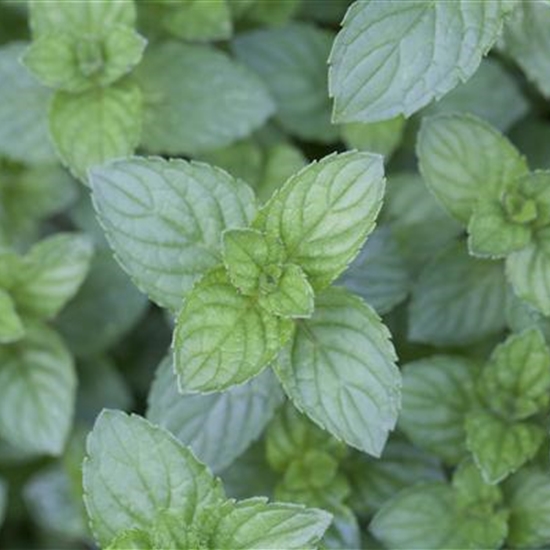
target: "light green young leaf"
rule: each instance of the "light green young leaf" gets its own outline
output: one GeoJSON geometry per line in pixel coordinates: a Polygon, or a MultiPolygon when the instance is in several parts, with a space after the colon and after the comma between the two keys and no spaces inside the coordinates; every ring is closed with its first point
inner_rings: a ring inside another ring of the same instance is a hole
{"type": "Polygon", "coordinates": [[[504,490],[506,497],[506,503],[510,510],[509,530],[508,543],[515,548],[537,548],[542,547],[550,542],[550,478],[547,471],[531,468],[523,468],[509,479],[504,486],[504,490]]]}
{"type": "Polygon", "coordinates": [[[24,162],[30,164],[51,163],[57,160],[49,135],[47,117],[49,103],[51,99],[51,92],[39,84],[19,61],[28,44],[21,42],[13,42],[0,47],[0,120],[0,154],[14,161],[24,162]]]}
{"type": "Polygon", "coordinates": [[[268,278],[269,274],[266,275],[261,283],[266,289],[266,293],[259,298],[259,304],[267,310],[275,315],[282,317],[299,318],[308,318],[312,315],[314,308],[314,293],[303,270],[298,265],[288,264],[281,269],[280,277],[277,283],[277,287],[272,290],[273,282],[268,278]]]}
{"type": "Polygon", "coordinates": [[[29,4],[30,12],[30,26],[35,39],[46,33],[55,32],[62,30],[70,31],[77,35],[85,34],[92,35],[100,35],[107,34],[113,25],[122,25],[130,27],[135,26],[136,16],[134,0],[126,1],[107,0],[100,2],[88,2],[84,0],[78,0],[70,2],[63,0],[50,0],[46,2],[39,0],[31,0],[29,4]]]}
{"type": "Polygon", "coordinates": [[[25,329],[21,320],[18,314],[13,300],[8,293],[1,289],[0,290],[0,345],[8,343],[15,342],[23,337],[25,333],[25,329]]]}
{"type": "Polygon", "coordinates": [[[465,358],[440,355],[406,364],[403,369],[403,406],[399,421],[399,427],[416,445],[433,453],[449,463],[456,464],[466,454],[464,424],[465,416],[475,403],[475,382],[480,367],[474,361],[465,358]]]}
{"type": "Polygon", "coordinates": [[[289,179],[263,208],[254,224],[269,236],[280,240],[285,248],[288,262],[299,265],[305,272],[313,289],[319,290],[327,286],[342,272],[358,253],[366,238],[373,229],[375,220],[380,209],[385,185],[382,156],[366,153],[349,152],[341,154],[333,154],[309,165],[289,179]]]}
{"type": "Polygon", "coordinates": [[[59,233],[36,244],[23,259],[20,271],[17,276],[17,283],[12,290],[13,299],[23,314],[35,316],[41,318],[53,318],[76,293],[83,282],[88,272],[93,252],[93,248],[89,239],[81,234],[65,234],[59,233]]]}
{"type": "Polygon", "coordinates": [[[511,421],[524,419],[544,411],[550,402],[550,352],[542,334],[537,328],[531,328],[521,333],[510,336],[494,350],[489,363],[484,369],[480,381],[480,392],[493,412],[511,421]]]}
{"type": "Polygon", "coordinates": [[[254,197],[251,189],[222,170],[204,164],[179,160],[166,161],[159,158],[136,158],[120,160],[90,171],[90,177],[95,205],[102,225],[121,265],[130,275],[138,287],[148,294],[153,301],[176,312],[181,308],[183,298],[201,276],[208,270],[221,262],[221,234],[225,229],[248,226],[255,213],[254,197]],[[139,216],[140,224],[134,223],[139,216]]]}
{"type": "Polygon", "coordinates": [[[550,98],[550,62],[545,53],[550,47],[550,34],[548,30],[550,26],[550,5],[544,2],[524,1],[521,5],[507,21],[504,27],[503,38],[505,53],[509,54],[523,70],[529,79],[534,82],[543,95],[550,98]]]}
{"type": "Polygon", "coordinates": [[[259,30],[239,35],[232,44],[237,57],[261,76],[275,100],[277,105],[276,119],[286,131],[302,139],[332,143],[338,138],[339,128],[330,124],[330,101],[326,92],[327,84],[326,62],[333,39],[333,33],[302,23],[291,23],[283,27],[259,30]]]}
{"type": "Polygon", "coordinates": [[[505,325],[504,315],[506,283],[501,263],[485,260],[481,260],[470,257],[461,242],[446,249],[425,266],[413,288],[411,305],[409,311],[409,338],[414,341],[434,344],[439,346],[448,345],[466,345],[503,329],[505,325]]]}
{"type": "Polygon", "coordinates": [[[481,471],[486,482],[494,484],[498,483],[517,470],[526,462],[534,457],[545,437],[545,430],[537,425],[526,422],[507,422],[489,412],[477,411],[469,414],[466,419],[467,446],[481,471]]]}
{"type": "Polygon", "coordinates": [[[453,112],[470,113],[485,120],[490,124],[503,132],[507,130],[516,122],[524,117],[529,109],[529,104],[522,94],[517,80],[495,59],[488,57],[483,60],[474,75],[467,82],[459,85],[442,99],[431,104],[423,111],[423,115],[433,115],[446,112],[453,112]]]}
{"type": "Polygon", "coordinates": [[[76,379],[72,358],[55,332],[43,325],[27,323],[25,337],[16,343],[0,346],[0,435],[15,446],[27,451],[57,456],[61,454],[71,426],[76,388],[76,379]]]}
{"type": "Polygon", "coordinates": [[[65,92],[57,92],[52,102],[50,112],[50,131],[59,154],[63,162],[73,174],[86,183],[87,179],[87,170],[110,159],[130,155],[138,144],[141,134],[142,98],[140,88],[132,80],[125,80],[106,88],[96,88],[80,94],[72,94],[65,92]]]}
{"type": "Polygon", "coordinates": [[[403,137],[405,126],[405,119],[400,116],[380,122],[372,123],[349,123],[342,126],[342,139],[349,149],[355,149],[377,153],[383,155],[388,160],[400,144],[403,137]]]}
{"type": "Polygon", "coordinates": [[[399,2],[382,2],[367,0],[353,3],[347,12],[330,54],[329,93],[335,100],[333,118],[336,122],[374,122],[389,119],[401,114],[409,116],[434,99],[438,99],[472,76],[497,37],[501,28],[503,16],[509,9],[509,3],[500,0],[439,2],[424,0],[409,1],[406,5],[399,2]]]}
{"type": "Polygon", "coordinates": [[[460,221],[467,223],[478,201],[494,200],[499,201],[503,192],[520,176],[527,174],[528,168],[526,161],[509,141],[485,122],[473,116],[458,114],[446,114],[427,118],[423,120],[417,143],[417,153],[419,160],[420,170],[427,185],[447,210],[460,221]]]}
{"type": "Polygon", "coordinates": [[[246,381],[260,373],[275,357],[293,332],[293,322],[270,314],[258,305],[256,297],[243,296],[230,282],[224,268],[217,268],[207,273],[195,286],[187,297],[177,320],[173,342],[175,367],[181,392],[216,392],[246,381]]]}
{"type": "Polygon", "coordinates": [[[107,546],[118,533],[132,529],[150,529],[160,511],[178,513],[184,523],[191,524],[201,508],[219,504],[225,496],[220,482],[214,479],[206,467],[198,462],[191,452],[166,431],[135,415],[129,416],[121,412],[105,410],[100,414],[88,439],[87,454],[83,467],[84,498],[93,533],[101,546],[107,546]]]}
{"type": "Polygon", "coordinates": [[[282,351],[275,368],[286,392],[298,409],[304,412],[317,424],[331,433],[334,437],[374,456],[380,456],[389,433],[395,426],[400,405],[401,375],[394,363],[396,359],[389,332],[375,312],[361,300],[342,289],[330,289],[316,297],[315,312],[311,319],[299,321],[293,341],[282,351]]]}
{"type": "Polygon", "coordinates": [[[550,315],[550,226],[536,232],[532,242],[526,247],[509,255],[506,260],[506,276],[511,283],[517,296],[524,300],[546,316],[550,315]]]}
{"type": "Polygon", "coordinates": [[[181,44],[174,41],[149,46],[136,72],[144,97],[144,123],[142,144],[146,150],[153,153],[177,155],[182,154],[194,155],[225,146],[248,135],[261,126],[275,110],[274,104],[260,78],[247,68],[237,63],[220,51],[208,46],[181,44]]]}
{"type": "Polygon", "coordinates": [[[468,226],[468,247],[471,254],[481,257],[502,258],[515,251],[520,250],[528,245],[532,237],[532,229],[527,224],[515,223],[509,219],[504,208],[500,203],[492,201],[480,201],[474,208],[468,226]]]}
{"type": "Polygon", "coordinates": [[[358,294],[380,314],[385,314],[407,298],[411,285],[411,276],[390,227],[386,225],[378,228],[374,231],[360,253],[338,281],[352,291],[358,294]]]}
{"type": "Polygon", "coordinates": [[[323,510],[305,507],[293,504],[273,503],[268,503],[266,498],[254,498],[228,505],[224,514],[217,526],[212,542],[212,547],[233,550],[271,549],[306,550],[315,548],[332,520],[332,516],[323,510]]]}
{"type": "Polygon", "coordinates": [[[147,417],[150,421],[167,429],[183,443],[191,448],[198,459],[206,464],[215,472],[221,471],[228,466],[249,447],[252,442],[260,436],[276,409],[283,402],[283,394],[276,378],[271,371],[267,370],[247,383],[230,389],[222,393],[203,395],[180,394],[177,390],[177,382],[172,369],[172,360],[168,357],[160,365],[149,394],[147,417]]]}

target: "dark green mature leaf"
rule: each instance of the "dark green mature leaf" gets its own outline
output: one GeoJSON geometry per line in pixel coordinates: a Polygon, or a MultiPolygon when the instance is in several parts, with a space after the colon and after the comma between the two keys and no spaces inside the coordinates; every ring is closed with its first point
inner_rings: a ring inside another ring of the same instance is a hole
{"type": "Polygon", "coordinates": [[[341,289],[330,289],[316,297],[315,312],[311,319],[298,322],[294,338],[281,354],[275,368],[286,392],[298,408],[335,437],[359,449],[375,456],[380,456],[389,433],[395,425],[400,404],[400,374],[395,365],[395,352],[389,338],[389,332],[372,309],[356,297],[341,289]]]}
{"type": "Polygon", "coordinates": [[[76,389],[76,379],[72,358],[57,334],[44,325],[27,323],[25,337],[16,343],[0,346],[0,435],[19,448],[32,452],[53,455],[61,455],[71,425],[76,389]]]}
{"type": "Polygon", "coordinates": [[[403,409],[399,419],[399,426],[412,441],[420,447],[432,452],[449,463],[457,463],[466,453],[464,423],[466,414],[476,402],[475,393],[475,381],[478,375],[479,367],[474,361],[456,356],[432,356],[431,358],[419,360],[405,365],[403,369],[403,409]]]}
{"type": "Polygon", "coordinates": [[[160,511],[179,513],[182,522],[191,524],[201,508],[221,503],[224,493],[220,482],[214,479],[206,467],[196,461],[191,452],[166,431],[137,416],[128,416],[121,412],[106,410],[99,416],[88,440],[87,455],[83,467],[85,502],[94,535],[102,546],[107,546],[116,535],[130,529],[150,529],[160,511]]]}
{"type": "Polygon", "coordinates": [[[276,378],[269,369],[246,384],[232,388],[222,393],[203,395],[180,394],[177,390],[177,382],[172,369],[172,362],[169,358],[164,360],[158,368],[156,377],[149,394],[147,418],[152,422],[166,428],[182,442],[190,447],[198,458],[216,472],[223,470],[245,451],[254,440],[258,438],[283,400],[283,394],[276,378]]]}
{"type": "Polygon", "coordinates": [[[136,72],[144,97],[144,121],[142,145],[149,152],[163,154],[197,154],[225,146],[248,135],[261,126],[274,111],[275,107],[269,94],[259,77],[247,68],[237,63],[223,53],[209,46],[182,44],[173,41],[150,46],[136,72]]]}
{"type": "Polygon", "coordinates": [[[176,313],[181,307],[183,298],[199,278],[209,269],[221,262],[221,235],[224,229],[248,226],[255,212],[254,196],[251,189],[222,170],[200,163],[191,163],[181,160],[166,161],[159,158],[135,158],[117,161],[91,171],[90,176],[97,213],[118,260],[140,289],[147,293],[154,302],[176,313]]]}
{"type": "Polygon", "coordinates": [[[409,116],[432,100],[440,98],[461,82],[471,77],[496,39],[501,28],[503,15],[510,9],[511,3],[494,0],[473,3],[466,0],[451,2],[435,2],[428,0],[409,1],[406,5],[399,2],[380,2],[373,0],[364,0],[351,5],[343,21],[343,28],[337,36],[330,55],[329,92],[335,100],[333,117],[336,122],[374,122],[391,118],[401,114],[409,116]]]}
{"type": "Polygon", "coordinates": [[[7,502],[8,494],[8,488],[7,484],[3,478],[0,478],[0,527],[2,524],[4,519],[7,502]]]}
{"type": "Polygon", "coordinates": [[[237,57],[259,74],[265,82],[277,104],[276,120],[290,133],[303,139],[330,143],[337,139],[339,131],[337,127],[330,124],[330,101],[327,94],[327,77],[326,64],[333,38],[332,33],[303,23],[292,23],[283,27],[249,32],[238,36],[233,45],[237,57]]]}

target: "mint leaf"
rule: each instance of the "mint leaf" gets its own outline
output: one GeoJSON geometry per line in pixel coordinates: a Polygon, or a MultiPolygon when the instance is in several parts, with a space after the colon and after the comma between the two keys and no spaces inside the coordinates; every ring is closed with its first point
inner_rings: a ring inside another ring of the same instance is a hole
{"type": "Polygon", "coordinates": [[[403,137],[405,126],[405,119],[400,116],[394,118],[374,123],[349,123],[342,126],[342,138],[349,149],[355,149],[377,153],[389,158],[400,144],[403,137]]]}
{"type": "Polygon", "coordinates": [[[142,96],[139,88],[132,80],[125,80],[106,88],[96,88],[80,94],[71,94],[67,92],[57,92],[52,102],[50,112],[50,131],[61,159],[74,175],[83,181],[87,181],[87,169],[113,158],[130,155],[138,144],[141,132],[142,96]]]}
{"type": "Polygon", "coordinates": [[[308,318],[312,315],[314,308],[314,294],[306,276],[303,271],[298,265],[288,264],[282,268],[279,280],[275,289],[271,291],[272,283],[267,273],[264,277],[263,285],[266,289],[265,295],[259,297],[259,304],[270,312],[278,316],[284,317],[301,318],[308,318]]]}
{"type": "Polygon", "coordinates": [[[405,300],[412,284],[408,267],[401,255],[399,247],[393,235],[390,226],[379,226],[372,234],[356,258],[338,281],[352,291],[358,294],[380,314],[386,313],[405,300]]]}
{"type": "Polygon", "coordinates": [[[481,392],[493,412],[508,420],[522,420],[545,410],[550,401],[550,352],[542,334],[538,329],[532,328],[521,333],[508,337],[505,342],[496,347],[491,357],[491,361],[484,369],[480,380],[481,386],[481,392]]]}
{"type": "Polygon", "coordinates": [[[224,268],[217,268],[207,273],[195,286],[185,301],[176,323],[173,342],[175,367],[181,391],[195,391],[206,392],[219,391],[244,382],[260,373],[275,357],[279,350],[290,337],[293,330],[292,322],[272,315],[259,306],[255,297],[241,295],[230,282],[224,268]]]}
{"type": "Polygon", "coordinates": [[[506,276],[511,283],[517,296],[524,300],[546,316],[550,315],[550,228],[546,227],[537,231],[531,243],[526,247],[509,255],[506,260],[506,276]]]}
{"type": "Polygon", "coordinates": [[[193,155],[222,147],[248,135],[261,126],[274,111],[275,107],[265,87],[259,78],[247,68],[237,63],[220,51],[207,46],[179,44],[173,41],[149,46],[143,60],[135,72],[144,95],[144,120],[142,145],[149,152],[175,155],[184,154],[193,155]],[[216,81],[224,84],[220,86],[212,86],[212,75],[216,75],[216,81]]]}
{"type": "Polygon", "coordinates": [[[333,518],[327,512],[313,508],[307,508],[298,505],[277,503],[267,503],[267,499],[261,498],[253,498],[227,506],[213,536],[212,543],[213,548],[223,548],[228,550],[269,549],[314,549],[333,518]]]}
{"type": "Polygon", "coordinates": [[[466,358],[441,355],[419,360],[405,365],[403,369],[403,401],[402,410],[399,420],[399,427],[416,445],[433,453],[449,463],[456,464],[466,454],[464,421],[467,413],[476,402],[475,385],[479,367],[474,361],[466,358]]]}
{"type": "Polygon", "coordinates": [[[16,343],[0,346],[0,435],[14,445],[32,453],[40,453],[57,456],[61,454],[71,426],[76,388],[76,379],[72,358],[55,332],[42,324],[26,323],[26,335],[16,343]]]}
{"type": "Polygon", "coordinates": [[[283,384],[284,389],[298,409],[306,413],[312,420],[337,438],[359,449],[375,456],[380,456],[390,430],[394,429],[400,404],[400,375],[394,363],[395,353],[389,338],[389,332],[372,309],[357,298],[342,289],[330,289],[316,297],[315,312],[311,319],[298,322],[293,341],[283,350],[275,367],[276,372],[283,384]]]}
{"type": "Polygon", "coordinates": [[[342,272],[358,253],[366,238],[374,227],[374,221],[379,211],[384,191],[384,183],[382,157],[365,153],[349,152],[337,155],[333,154],[309,165],[288,180],[263,208],[254,224],[272,238],[279,239],[285,247],[288,262],[299,265],[305,272],[313,289],[319,290],[327,286],[342,272]],[[300,205],[302,214],[297,216],[296,205],[300,205]]]}
{"type": "Polygon", "coordinates": [[[467,445],[483,475],[484,479],[489,483],[498,483],[517,470],[526,462],[534,457],[545,437],[545,432],[540,426],[526,422],[507,422],[488,412],[477,411],[470,413],[466,419],[467,445]]]}
{"type": "Polygon", "coordinates": [[[338,128],[330,124],[330,101],[326,93],[327,81],[326,62],[333,39],[333,33],[302,23],[295,22],[280,28],[258,30],[238,35],[233,44],[233,48],[238,58],[260,75],[265,82],[277,105],[276,119],[286,131],[302,139],[326,142],[335,142],[338,136],[338,128]]]}
{"type": "MultiPolygon", "coordinates": [[[[511,185],[514,180],[528,172],[526,161],[509,141],[485,122],[470,115],[447,114],[430,117],[423,120],[417,143],[417,151],[421,172],[427,185],[448,211],[460,221],[467,223],[477,202],[489,200],[500,200],[502,193],[511,185]]],[[[469,4],[474,7],[482,4],[469,4]]]]}
{"type": "Polygon", "coordinates": [[[516,63],[523,69],[530,80],[535,83],[544,96],[550,97],[550,79],[548,75],[550,68],[550,64],[547,57],[544,53],[550,46],[550,37],[547,30],[550,24],[550,5],[544,2],[522,2],[521,7],[513,13],[504,26],[503,39],[505,53],[509,54],[516,63]]]}
{"type": "Polygon", "coordinates": [[[87,454],[83,467],[85,502],[92,530],[100,545],[107,546],[119,533],[132,529],[150,529],[160,511],[179,513],[182,522],[189,525],[195,520],[200,509],[221,503],[224,493],[221,485],[202,464],[198,463],[190,451],[184,447],[164,429],[154,426],[144,419],[135,415],[129,416],[121,412],[106,410],[100,414],[88,439],[87,454]]]}
{"type": "Polygon", "coordinates": [[[26,43],[20,42],[14,42],[0,47],[0,108],[0,154],[12,160],[33,164],[53,162],[57,159],[49,137],[47,118],[48,106],[51,99],[51,92],[36,82],[19,60],[26,47],[26,43]]]}
{"type": "Polygon", "coordinates": [[[412,341],[429,343],[440,346],[447,345],[464,345],[479,340],[504,328],[504,308],[506,285],[502,267],[499,263],[470,257],[460,242],[446,249],[425,266],[413,288],[411,305],[409,311],[409,337],[412,341]]]}
{"type": "Polygon", "coordinates": [[[25,329],[16,309],[14,302],[8,293],[0,289],[0,344],[4,344],[14,342],[22,338],[25,333],[25,329]]]}
{"type": "Polygon", "coordinates": [[[23,259],[20,270],[17,276],[17,283],[12,290],[13,297],[22,313],[42,318],[53,318],[76,293],[87,275],[93,251],[91,243],[86,236],[77,234],[63,234],[59,233],[36,244],[23,259]]]}
{"type": "Polygon", "coordinates": [[[508,480],[504,486],[504,490],[506,497],[506,502],[510,510],[508,544],[518,548],[536,548],[544,546],[550,542],[550,481],[547,471],[532,467],[523,469],[508,480]]]}
{"type": "Polygon", "coordinates": [[[158,158],[133,158],[128,160],[120,160],[90,171],[90,177],[96,210],[119,262],[130,275],[139,288],[148,294],[153,301],[176,312],[181,308],[183,298],[204,272],[221,262],[221,235],[224,229],[247,226],[255,213],[254,195],[248,187],[221,170],[201,163],[191,163],[181,160],[166,161],[158,158]],[[137,216],[141,223],[134,223],[137,216]]]}
{"type": "Polygon", "coordinates": [[[183,443],[191,448],[198,459],[204,462],[215,472],[221,471],[228,466],[248,448],[253,441],[259,437],[283,399],[283,395],[277,380],[271,371],[267,370],[247,383],[230,389],[222,393],[203,395],[180,394],[177,390],[177,384],[172,368],[172,360],[168,357],[159,366],[154,382],[149,393],[147,417],[150,421],[168,429],[183,443]]]}
{"type": "Polygon", "coordinates": [[[503,16],[509,8],[506,2],[491,0],[479,4],[461,0],[450,3],[438,3],[427,0],[418,0],[404,4],[369,0],[354,3],[349,8],[343,21],[343,27],[337,36],[330,55],[329,92],[335,100],[333,117],[336,122],[374,122],[389,119],[403,113],[407,117],[434,99],[439,99],[461,82],[471,77],[501,31],[503,16]]]}
{"type": "Polygon", "coordinates": [[[520,250],[528,245],[532,237],[532,230],[528,225],[514,222],[508,218],[506,211],[500,203],[489,201],[482,201],[475,206],[468,225],[469,238],[468,243],[470,253],[480,257],[501,258],[515,251],[520,250]]]}

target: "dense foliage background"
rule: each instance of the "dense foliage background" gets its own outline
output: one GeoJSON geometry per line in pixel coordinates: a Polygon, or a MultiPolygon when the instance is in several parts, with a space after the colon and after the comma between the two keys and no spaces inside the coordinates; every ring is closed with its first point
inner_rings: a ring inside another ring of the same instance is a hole
{"type": "Polygon", "coordinates": [[[550,321],[550,2],[505,0],[356,0],[156,0],[0,1],[0,548],[336,548],[544,548],[550,545],[550,321]],[[243,332],[217,339],[220,322],[243,332]]]}

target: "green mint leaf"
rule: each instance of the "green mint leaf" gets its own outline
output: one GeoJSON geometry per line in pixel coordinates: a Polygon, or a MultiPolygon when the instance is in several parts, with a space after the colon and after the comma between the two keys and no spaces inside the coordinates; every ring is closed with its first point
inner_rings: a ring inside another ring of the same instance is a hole
{"type": "Polygon", "coordinates": [[[173,341],[175,368],[178,378],[179,387],[182,392],[193,391],[207,392],[220,391],[236,384],[240,384],[257,375],[273,360],[293,332],[293,323],[270,314],[257,304],[257,298],[241,295],[231,283],[224,268],[217,268],[207,273],[195,286],[187,297],[177,320],[173,341]]]}
{"type": "Polygon", "coordinates": [[[533,458],[546,436],[544,429],[537,425],[526,422],[507,422],[489,412],[477,411],[469,414],[466,419],[467,447],[471,451],[475,461],[481,471],[487,483],[498,483],[517,470],[526,462],[533,458]]]}
{"type": "Polygon", "coordinates": [[[55,332],[41,324],[27,323],[25,337],[16,343],[0,346],[0,435],[17,447],[32,453],[40,453],[57,456],[61,454],[71,426],[76,389],[76,379],[72,358],[55,332]]]}
{"type": "Polygon", "coordinates": [[[266,3],[256,0],[252,0],[251,5],[246,7],[246,1],[238,0],[229,0],[235,12],[239,4],[245,4],[242,9],[245,10],[244,17],[245,21],[251,21],[263,25],[279,27],[283,25],[293,18],[297,16],[303,6],[303,0],[274,0],[266,3]]]}
{"type": "Polygon", "coordinates": [[[231,12],[227,0],[213,0],[206,2],[199,0],[185,0],[177,4],[171,4],[167,2],[166,11],[162,18],[163,27],[176,37],[190,41],[204,41],[225,40],[231,38],[232,30],[231,12]]]}
{"type": "Polygon", "coordinates": [[[358,298],[341,289],[331,289],[317,296],[314,315],[309,319],[298,322],[293,341],[281,353],[275,368],[285,390],[295,405],[315,422],[334,436],[350,445],[375,456],[380,456],[390,430],[394,429],[400,404],[400,374],[395,365],[395,352],[389,338],[389,332],[372,309],[358,298]]]}
{"type": "Polygon", "coordinates": [[[529,103],[522,94],[519,84],[498,60],[487,56],[481,63],[474,75],[466,82],[458,86],[439,101],[432,103],[421,114],[431,116],[436,114],[453,112],[470,113],[486,121],[503,132],[507,130],[526,115],[529,109],[529,103]]]}
{"type": "Polygon", "coordinates": [[[453,474],[452,482],[458,506],[464,509],[469,508],[471,512],[479,512],[484,510],[488,511],[502,503],[503,498],[501,488],[497,485],[490,485],[484,480],[480,471],[471,459],[465,459],[457,468],[453,474]]]}
{"type": "Polygon", "coordinates": [[[545,410],[550,402],[550,352],[542,334],[537,328],[532,328],[519,334],[510,336],[494,350],[489,364],[484,368],[480,381],[480,393],[492,411],[504,418],[511,420],[522,420],[545,410]]]}
{"type": "Polygon", "coordinates": [[[270,312],[280,317],[303,318],[310,318],[314,309],[314,293],[303,270],[298,265],[288,264],[282,268],[276,288],[272,290],[273,286],[272,279],[268,272],[263,276],[260,283],[260,288],[265,288],[267,292],[259,298],[259,304],[270,312]]]}
{"type": "Polygon", "coordinates": [[[448,463],[457,464],[466,453],[464,421],[467,413],[476,402],[475,382],[480,366],[470,359],[450,356],[434,356],[407,364],[403,368],[403,398],[402,410],[399,420],[399,427],[410,439],[414,444],[433,453],[448,463]]]}
{"type": "Polygon", "coordinates": [[[14,42],[0,47],[0,120],[0,154],[12,160],[32,164],[49,163],[57,161],[54,149],[51,144],[48,128],[48,106],[51,99],[51,92],[39,84],[19,61],[28,44],[21,42],[14,42]]]}
{"type": "Polygon", "coordinates": [[[109,348],[131,329],[146,310],[148,302],[144,294],[140,292],[112,257],[111,249],[98,249],[94,254],[88,275],[77,293],[68,305],[58,315],[55,322],[57,328],[66,340],[71,351],[78,356],[92,356],[101,353],[109,348]]]}
{"type": "Polygon", "coordinates": [[[284,251],[281,244],[275,240],[270,239],[257,230],[248,229],[232,229],[225,231],[222,237],[223,245],[223,256],[230,280],[244,295],[250,295],[259,292],[269,291],[276,287],[282,274],[282,264],[284,257],[284,251]]]}
{"type": "Polygon", "coordinates": [[[429,343],[440,346],[447,345],[464,345],[479,340],[504,328],[504,315],[506,284],[501,263],[485,260],[470,257],[461,242],[447,248],[424,267],[412,291],[412,300],[409,311],[409,337],[412,341],[429,343]]]}
{"type": "Polygon", "coordinates": [[[35,39],[46,33],[63,31],[69,31],[78,36],[84,33],[88,35],[107,35],[113,25],[135,26],[136,12],[135,5],[133,0],[121,2],[109,0],[101,2],[89,3],[85,1],[79,1],[67,2],[63,0],[51,0],[45,3],[41,0],[31,0],[29,4],[30,12],[30,26],[35,39]]]}
{"type": "Polygon", "coordinates": [[[221,235],[224,229],[247,226],[255,213],[254,194],[245,184],[219,169],[204,164],[179,160],[166,161],[159,158],[135,158],[117,161],[90,171],[90,178],[96,210],[119,262],[130,275],[139,288],[148,294],[153,301],[176,312],[181,308],[183,298],[201,276],[208,270],[221,262],[221,235]],[[135,223],[136,217],[140,218],[140,224],[135,223]]]}
{"type": "Polygon", "coordinates": [[[374,122],[389,119],[401,114],[409,116],[434,99],[439,99],[457,85],[471,77],[500,32],[504,13],[508,10],[505,2],[490,0],[479,4],[461,0],[451,3],[417,0],[406,4],[368,0],[354,3],[349,8],[343,21],[343,27],[336,38],[329,59],[329,94],[335,99],[333,117],[336,122],[374,122]]]}
{"type": "MultiPolygon", "coordinates": [[[[490,201],[481,201],[475,206],[468,225],[469,240],[468,245],[470,253],[479,257],[502,258],[515,251],[520,250],[530,243],[532,236],[532,229],[528,225],[512,221],[501,203],[490,201]]],[[[529,204],[534,206],[533,202],[529,204]]]]}
{"type": "Polygon", "coordinates": [[[192,524],[202,508],[220,504],[225,496],[220,482],[214,479],[209,471],[195,459],[191,452],[166,431],[135,415],[129,416],[121,412],[107,410],[100,414],[88,439],[87,454],[83,467],[85,502],[93,533],[101,546],[106,546],[120,533],[133,529],[149,530],[160,511],[177,513],[185,524],[192,524]]]}
{"type": "Polygon", "coordinates": [[[382,155],[388,159],[398,147],[402,140],[405,127],[405,119],[400,116],[394,118],[374,123],[350,123],[342,125],[342,138],[349,149],[355,149],[377,153],[382,155]]]}
{"type": "Polygon", "coordinates": [[[507,139],[486,123],[470,115],[446,114],[427,118],[423,120],[417,143],[417,151],[421,172],[429,188],[448,211],[460,221],[467,224],[477,201],[494,200],[499,201],[503,192],[519,177],[527,173],[528,169],[525,159],[507,139]]]}
{"type": "Polygon", "coordinates": [[[20,270],[23,261],[21,257],[11,250],[0,247],[0,289],[10,291],[17,281],[18,274],[20,270]]]}
{"type": "Polygon", "coordinates": [[[550,64],[545,53],[550,45],[550,37],[547,30],[550,25],[550,5],[544,2],[522,2],[520,6],[505,23],[503,35],[504,50],[525,72],[527,76],[538,88],[544,96],[550,97],[550,79],[549,74],[550,64]]]}
{"type": "Polygon", "coordinates": [[[23,259],[20,270],[17,276],[17,283],[12,290],[13,299],[22,313],[42,318],[53,318],[76,293],[84,280],[88,272],[93,252],[93,248],[87,236],[76,234],[57,234],[36,244],[23,259]]]}
{"type": "Polygon", "coordinates": [[[106,550],[150,550],[154,548],[151,536],[144,531],[137,529],[131,529],[124,532],[114,538],[109,545],[106,550]]]}
{"type": "Polygon", "coordinates": [[[333,143],[338,137],[338,128],[331,125],[330,116],[331,104],[326,92],[327,82],[326,62],[333,39],[333,33],[302,23],[294,22],[279,28],[258,30],[238,35],[233,44],[233,48],[238,58],[260,75],[265,82],[277,105],[276,119],[287,132],[302,139],[333,143]]]}
{"type": "Polygon", "coordinates": [[[52,102],[50,112],[50,129],[52,137],[62,161],[71,171],[76,176],[84,182],[87,182],[87,170],[110,159],[130,155],[139,142],[141,131],[142,95],[139,88],[132,80],[125,80],[106,88],[96,88],[80,94],[73,94],[66,92],[57,92],[52,102]]]}
{"type": "Polygon", "coordinates": [[[211,543],[213,548],[223,548],[228,550],[271,549],[307,550],[315,548],[332,520],[332,516],[325,511],[313,508],[307,508],[298,505],[278,503],[267,503],[267,499],[261,498],[255,498],[228,505],[217,527],[211,543]]]}
{"type": "Polygon", "coordinates": [[[0,344],[15,342],[23,337],[25,333],[25,329],[16,309],[14,302],[8,293],[0,289],[0,344]]]}
{"type": "Polygon", "coordinates": [[[550,228],[546,227],[536,232],[531,243],[526,247],[509,255],[506,260],[506,276],[511,283],[517,296],[534,307],[546,316],[550,315],[550,228]]]}
{"type": "Polygon", "coordinates": [[[504,486],[504,490],[506,497],[506,503],[510,510],[508,544],[516,548],[537,548],[542,547],[550,542],[550,482],[547,471],[534,468],[524,468],[509,479],[504,486]]]}
{"type": "Polygon", "coordinates": [[[205,463],[215,472],[221,471],[227,467],[249,447],[251,443],[259,437],[283,400],[283,395],[278,381],[271,371],[267,370],[247,383],[230,389],[222,393],[204,395],[178,394],[176,381],[172,368],[172,358],[167,358],[160,365],[149,394],[147,417],[150,421],[165,428],[175,435],[180,441],[191,448],[198,459],[205,463]]]}
{"type": "Polygon", "coordinates": [[[358,253],[366,238],[373,229],[375,219],[380,209],[385,184],[382,157],[365,153],[350,152],[337,155],[333,154],[309,165],[290,178],[263,208],[254,224],[272,238],[279,239],[285,247],[288,262],[298,265],[304,270],[312,287],[316,290],[326,287],[342,272],[358,253]],[[301,215],[296,211],[296,205],[300,205],[301,215]]]}
{"type": "Polygon", "coordinates": [[[512,332],[521,332],[524,330],[535,327],[539,329],[543,334],[546,340],[550,342],[550,319],[544,316],[538,311],[530,305],[516,296],[511,288],[510,288],[506,298],[506,316],[507,324],[512,332]]]}
{"type": "Polygon", "coordinates": [[[208,46],[181,44],[174,41],[149,46],[136,72],[144,97],[144,122],[142,144],[148,152],[173,155],[184,154],[194,155],[228,145],[236,140],[247,136],[262,125],[273,114],[275,107],[269,94],[259,77],[218,50],[208,46]],[[213,86],[212,75],[223,85],[213,86]]]}
{"type": "Polygon", "coordinates": [[[349,480],[352,491],[350,498],[350,506],[359,514],[374,513],[401,490],[419,482],[444,481],[445,477],[442,467],[436,458],[414,446],[403,438],[391,437],[385,447],[380,459],[374,459],[362,453],[355,453],[343,463],[343,470],[349,480]]]}
{"type": "Polygon", "coordinates": [[[389,226],[381,226],[374,231],[359,254],[338,281],[352,291],[358,294],[380,314],[386,313],[393,309],[396,305],[404,301],[409,293],[412,284],[409,269],[402,256],[398,245],[389,226]]]}

